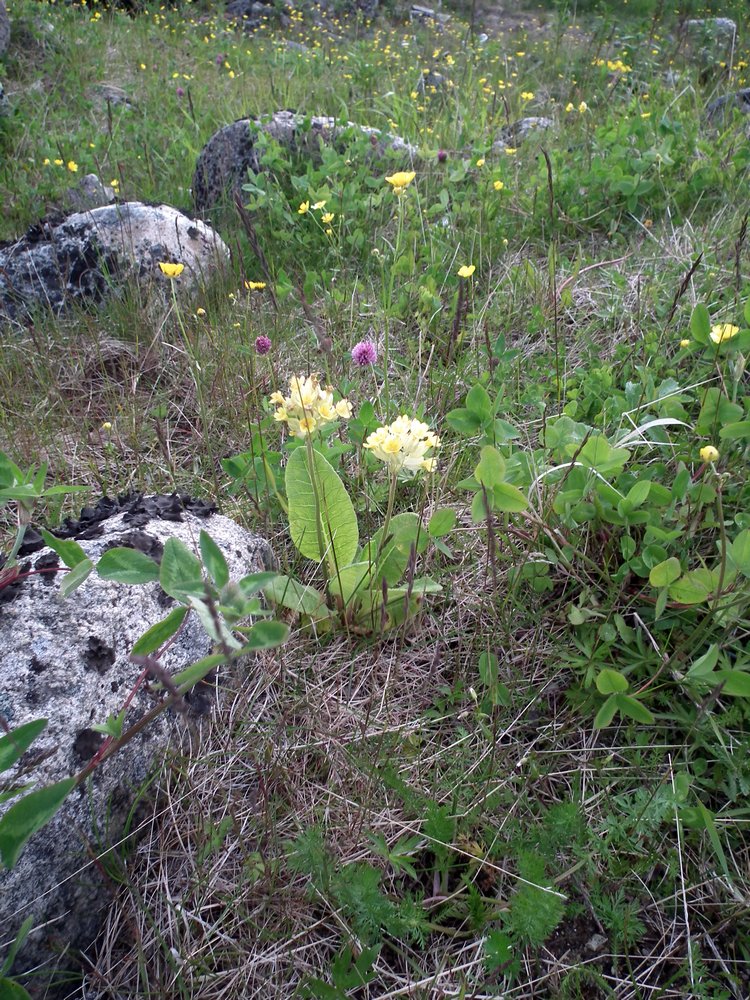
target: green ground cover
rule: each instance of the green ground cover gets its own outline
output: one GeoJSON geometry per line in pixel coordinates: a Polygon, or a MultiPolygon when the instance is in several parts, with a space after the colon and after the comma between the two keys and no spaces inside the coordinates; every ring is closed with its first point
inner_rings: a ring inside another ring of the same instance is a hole
{"type": "Polygon", "coordinates": [[[200,494],[271,540],[302,613],[292,612],[289,588],[275,594],[292,639],[257,662],[199,753],[170,761],[156,815],[113,877],[118,885],[105,944],[83,965],[117,997],[396,997],[741,998],[750,994],[750,883],[748,879],[750,510],[748,485],[750,296],[747,232],[750,143],[740,112],[708,125],[703,109],[712,98],[750,85],[745,3],[713,10],[741,25],[734,46],[686,38],[680,22],[707,9],[664,4],[550,5],[519,12],[462,8],[441,31],[429,23],[293,18],[245,37],[203,5],[125,12],[14,0],[12,45],[1,70],[13,113],[0,121],[0,238],[13,238],[61,203],[67,187],[93,170],[124,199],[161,201],[189,211],[194,160],[211,133],[231,120],[287,108],[392,130],[420,148],[419,160],[372,161],[366,137],[303,160],[268,142],[262,174],[247,180],[247,225],[226,204],[210,216],[234,255],[229,269],[191,301],[135,288],[105,306],[0,334],[0,449],[23,467],[49,462],[48,481],[86,485],[92,497],[135,489],[200,494]],[[313,373],[352,409],[318,422],[311,440],[352,502],[339,500],[363,547],[340,551],[297,530],[308,442],[294,436],[294,377],[313,373]],[[411,476],[368,437],[403,414],[434,433],[411,476]],[[529,114],[553,118],[554,127],[492,149],[501,128],[529,114]],[[342,569],[386,558],[390,559],[386,590],[342,569]],[[369,342],[376,357],[358,365],[351,350],[369,342]],[[442,86],[418,86],[425,70],[443,74],[442,86]],[[102,85],[121,89],[128,103],[103,98],[102,85]]]}

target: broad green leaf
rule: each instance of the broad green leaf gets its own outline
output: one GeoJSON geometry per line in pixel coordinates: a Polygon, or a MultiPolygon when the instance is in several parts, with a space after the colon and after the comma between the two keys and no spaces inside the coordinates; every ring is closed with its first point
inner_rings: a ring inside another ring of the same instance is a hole
{"type": "Polygon", "coordinates": [[[207,532],[201,529],[199,537],[199,543],[203,564],[209,576],[217,588],[223,588],[229,580],[229,570],[224,556],[220,548],[207,532]]]}
{"type": "Polygon", "coordinates": [[[750,673],[739,670],[726,669],[717,671],[713,676],[717,683],[723,683],[721,691],[722,694],[734,697],[750,698],[750,673]]]}
{"type": "Polygon", "coordinates": [[[19,726],[0,738],[0,772],[7,770],[23,755],[32,743],[43,731],[47,725],[48,719],[38,719],[19,726]]]}
{"type": "Polygon", "coordinates": [[[84,561],[77,563],[75,567],[68,572],[64,574],[60,587],[60,595],[65,598],[75,591],[89,576],[93,571],[95,567],[92,561],[87,558],[84,561]]]}
{"type": "Polygon", "coordinates": [[[712,675],[718,661],[719,655],[719,646],[715,643],[710,646],[708,650],[691,665],[686,675],[689,678],[698,679],[705,678],[712,675]]]}
{"type": "Polygon", "coordinates": [[[687,573],[670,586],[668,591],[670,599],[678,603],[686,605],[698,604],[706,601],[713,593],[718,583],[718,578],[716,574],[709,570],[702,568],[687,573]]]}
{"type": "MultiPolygon", "coordinates": [[[[604,436],[600,434],[592,434],[578,453],[576,459],[584,467],[593,469],[603,476],[611,475],[621,472],[630,457],[630,453],[627,448],[612,447],[604,436]]],[[[579,447],[575,442],[571,442],[565,447],[566,454],[571,458],[575,455],[579,447]]]]}
{"type": "Polygon", "coordinates": [[[328,582],[331,593],[340,597],[345,607],[349,605],[352,600],[358,600],[369,587],[371,580],[372,563],[361,561],[339,570],[335,577],[328,582]]]}
{"type": "Polygon", "coordinates": [[[282,622],[275,620],[257,622],[246,634],[246,642],[242,649],[241,653],[250,652],[258,650],[274,648],[285,643],[290,633],[290,627],[282,622]]]}
{"type": "Polygon", "coordinates": [[[596,714],[594,721],[594,728],[600,729],[609,725],[614,717],[618,709],[617,700],[617,696],[613,693],[605,701],[596,714]]]}
{"type": "Polygon", "coordinates": [[[513,513],[519,512],[527,509],[529,505],[528,500],[518,488],[506,482],[496,483],[491,493],[493,509],[498,512],[513,513]]]}
{"type": "Polygon", "coordinates": [[[448,508],[443,508],[435,512],[431,517],[428,524],[428,532],[430,536],[434,538],[441,537],[449,533],[455,525],[457,518],[456,512],[448,508]]]}
{"type": "Polygon", "coordinates": [[[719,436],[722,440],[744,440],[750,438],[750,420],[745,420],[727,424],[720,429],[719,436]]]}
{"type": "Polygon", "coordinates": [[[613,696],[616,700],[618,709],[621,715],[631,717],[634,721],[649,725],[653,724],[654,718],[651,712],[637,699],[629,695],[620,693],[613,696]]]}
{"type": "Polygon", "coordinates": [[[327,460],[315,450],[308,456],[307,448],[297,448],[288,459],[285,476],[288,505],[289,528],[293,543],[303,556],[319,562],[325,559],[333,575],[337,567],[345,567],[353,562],[358,547],[358,527],[353,505],[340,478],[327,460]],[[312,468],[316,483],[314,488],[308,461],[312,457],[312,468]],[[316,490],[320,509],[316,509],[316,490]]]}
{"type": "Polygon", "coordinates": [[[119,547],[110,549],[103,554],[99,560],[96,567],[98,575],[103,579],[128,584],[143,584],[159,579],[159,565],[144,553],[132,548],[119,547]]]}
{"type": "Polygon", "coordinates": [[[492,418],[493,414],[490,396],[482,385],[477,383],[469,390],[465,401],[467,409],[471,412],[483,423],[492,418]]]}
{"type": "Polygon", "coordinates": [[[158,649],[179,630],[189,610],[187,606],[181,606],[174,609],[168,616],[151,627],[137,640],[132,649],[132,655],[143,656],[147,655],[158,649]]]}
{"type": "Polygon", "coordinates": [[[671,557],[653,566],[649,574],[649,581],[652,586],[659,588],[668,586],[679,578],[682,570],[680,560],[674,557],[671,557]]]}
{"type": "Polygon", "coordinates": [[[597,689],[601,694],[605,695],[626,692],[629,686],[629,682],[623,674],[610,668],[605,668],[596,676],[596,685],[597,689]]]}
{"type": "Polygon", "coordinates": [[[288,608],[296,612],[313,616],[325,607],[325,595],[314,587],[305,585],[290,577],[283,575],[277,575],[262,588],[266,597],[275,604],[288,608]]]}
{"type": "Polygon", "coordinates": [[[69,778],[49,786],[30,792],[8,809],[0,820],[0,858],[7,869],[13,868],[23,847],[31,836],[45,825],[57,811],[76,783],[74,778],[69,778]]]}
{"type": "Polygon", "coordinates": [[[733,565],[745,576],[750,578],[750,529],[747,528],[742,530],[729,546],[729,552],[733,565]]]}
{"type": "Polygon", "coordinates": [[[451,411],[447,414],[445,419],[448,426],[458,433],[464,436],[474,436],[481,430],[482,424],[480,419],[475,413],[468,409],[464,408],[458,408],[451,411]]]}
{"type": "Polygon", "coordinates": [[[485,651],[480,654],[478,664],[478,668],[481,681],[485,687],[493,687],[498,681],[498,657],[493,653],[488,653],[485,651]]]}
{"type": "Polygon", "coordinates": [[[31,997],[27,990],[18,983],[13,980],[4,977],[0,977],[0,997],[4,1000],[31,1000],[31,997]]]}
{"type": "Polygon", "coordinates": [[[647,480],[640,480],[634,484],[627,494],[626,499],[632,510],[636,509],[642,505],[648,497],[652,486],[651,482],[647,480]]]}
{"type": "Polygon", "coordinates": [[[404,512],[391,518],[388,528],[389,538],[380,551],[383,528],[381,527],[364,547],[360,560],[376,564],[371,585],[378,590],[383,579],[391,586],[396,585],[402,578],[411,556],[412,545],[420,555],[429,544],[429,537],[422,525],[419,516],[412,512],[404,512]]]}
{"type": "Polygon", "coordinates": [[[44,540],[48,547],[52,548],[60,557],[64,564],[71,569],[88,558],[85,552],[77,542],[71,539],[64,539],[58,538],[46,530],[41,528],[41,533],[44,540]]]}
{"type": "Polygon", "coordinates": [[[171,537],[165,543],[159,573],[159,581],[162,588],[168,595],[184,603],[191,597],[204,598],[206,589],[202,574],[202,567],[199,559],[186,545],[177,538],[171,537]]]}
{"type": "Polygon", "coordinates": [[[709,343],[711,324],[709,311],[703,303],[699,303],[695,307],[692,314],[690,322],[690,328],[694,339],[700,344],[705,345],[709,343]]]}
{"type": "Polygon", "coordinates": [[[480,460],[475,469],[474,474],[478,482],[486,487],[489,493],[497,485],[503,483],[505,475],[505,461],[502,455],[493,446],[484,446],[480,452],[480,460]]]}
{"type": "Polygon", "coordinates": [[[473,523],[478,523],[486,520],[489,515],[487,501],[492,504],[491,497],[485,497],[485,495],[481,490],[473,496],[471,507],[471,515],[473,523]]]}

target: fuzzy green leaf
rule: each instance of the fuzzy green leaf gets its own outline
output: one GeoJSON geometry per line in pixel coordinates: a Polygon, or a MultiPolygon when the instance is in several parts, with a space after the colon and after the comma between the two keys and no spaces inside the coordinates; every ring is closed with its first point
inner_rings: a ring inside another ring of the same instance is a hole
{"type": "Polygon", "coordinates": [[[30,792],[12,806],[0,820],[0,858],[7,869],[13,868],[23,847],[31,836],[45,825],[58,810],[69,793],[75,786],[75,778],[68,778],[49,786],[30,792]]]}
{"type": "Polygon", "coordinates": [[[58,538],[46,530],[41,528],[41,533],[44,540],[48,547],[52,548],[60,557],[64,564],[71,569],[88,558],[85,552],[79,544],[71,539],[64,539],[58,538]]]}
{"type": "Polygon", "coordinates": [[[159,648],[178,631],[190,609],[186,606],[181,606],[174,609],[168,616],[151,627],[137,640],[132,649],[132,655],[144,656],[153,652],[159,648]]]}
{"type": "Polygon", "coordinates": [[[229,570],[224,556],[221,550],[214,540],[202,528],[199,537],[199,545],[204,566],[209,576],[217,588],[223,588],[229,580],[229,570]]]}
{"type": "Polygon", "coordinates": [[[195,554],[179,539],[171,537],[165,543],[159,574],[159,581],[162,588],[168,595],[184,603],[191,597],[205,598],[206,588],[203,580],[201,563],[195,554]]]}
{"type": "Polygon", "coordinates": [[[47,725],[48,719],[38,719],[19,726],[0,738],[0,772],[7,770],[22,756],[33,742],[43,731],[47,725]]]}
{"type": "Polygon", "coordinates": [[[96,565],[97,574],[103,579],[128,584],[143,584],[159,579],[159,565],[144,553],[132,548],[118,547],[110,549],[103,554],[96,565]]]}

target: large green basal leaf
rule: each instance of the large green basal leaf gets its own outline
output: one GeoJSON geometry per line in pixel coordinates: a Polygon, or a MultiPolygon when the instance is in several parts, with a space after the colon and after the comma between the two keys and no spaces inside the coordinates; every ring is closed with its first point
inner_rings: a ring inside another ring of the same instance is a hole
{"type": "Polygon", "coordinates": [[[341,480],[334,469],[324,457],[315,451],[311,452],[315,489],[311,479],[308,453],[305,448],[298,448],[289,458],[285,474],[290,532],[294,544],[303,556],[318,561],[326,560],[333,575],[338,567],[348,566],[354,559],[358,545],[358,524],[352,503],[341,480]],[[320,533],[317,518],[315,488],[317,488],[320,510],[320,533]]]}

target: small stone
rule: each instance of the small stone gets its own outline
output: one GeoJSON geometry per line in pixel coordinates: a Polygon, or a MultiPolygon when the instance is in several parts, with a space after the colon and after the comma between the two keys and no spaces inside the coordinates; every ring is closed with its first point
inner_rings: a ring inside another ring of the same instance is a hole
{"type": "Polygon", "coordinates": [[[595,932],[585,945],[585,950],[595,953],[600,951],[607,945],[607,938],[603,935],[595,932]]]}

